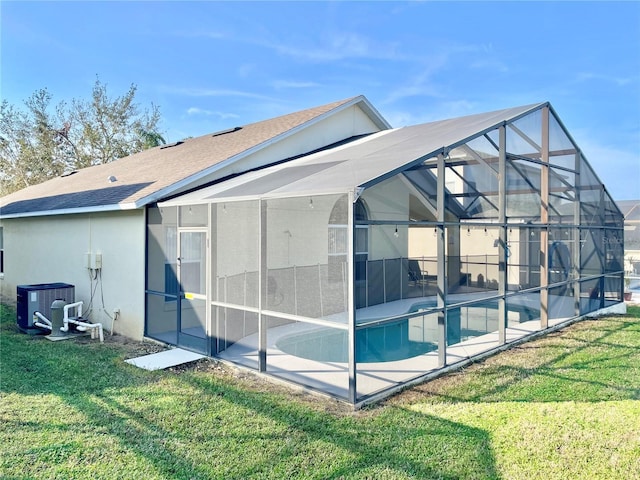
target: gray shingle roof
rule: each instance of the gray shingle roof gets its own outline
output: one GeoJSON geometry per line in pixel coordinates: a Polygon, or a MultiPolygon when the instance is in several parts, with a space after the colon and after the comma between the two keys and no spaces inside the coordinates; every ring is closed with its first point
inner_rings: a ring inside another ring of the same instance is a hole
{"type": "Polygon", "coordinates": [[[41,184],[32,186],[6,196],[0,199],[0,217],[18,216],[71,209],[75,211],[115,208],[137,208],[156,199],[159,193],[170,195],[173,187],[191,179],[195,180],[217,165],[271,142],[336,110],[362,100],[366,103],[365,97],[354,97],[244,126],[221,135],[210,134],[186,140],[178,145],[166,148],[157,147],[105,164],[82,169],[69,176],[55,178],[41,184]],[[112,183],[107,180],[112,175],[118,180],[112,183]]]}

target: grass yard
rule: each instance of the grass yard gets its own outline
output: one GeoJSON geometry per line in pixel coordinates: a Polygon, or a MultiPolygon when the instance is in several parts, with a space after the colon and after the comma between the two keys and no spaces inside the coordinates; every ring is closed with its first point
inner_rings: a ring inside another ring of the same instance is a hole
{"type": "Polygon", "coordinates": [[[278,387],[204,359],[188,367],[156,372],[143,371],[122,362],[152,346],[107,336],[104,345],[84,338],[57,342],[18,333],[13,309],[2,306],[0,332],[0,479],[296,479],[397,479],[640,479],[640,307],[630,307],[628,316],[584,321],[541,339],[514,348],[461,371],[408,390],[376,406],[354,412],[336,402],[278,387]]]}

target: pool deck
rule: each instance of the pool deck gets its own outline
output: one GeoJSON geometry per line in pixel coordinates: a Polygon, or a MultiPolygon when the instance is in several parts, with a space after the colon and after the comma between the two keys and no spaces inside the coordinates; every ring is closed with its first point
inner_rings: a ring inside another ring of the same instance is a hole
{"type": "MultiPolygon", "coordinates": [[[[294,333],[300,333],[318,328],[319,326],[300,322],[269,329],[267,333],[267,374],[342,398],[348,398],[349,375],[347,363],[314,361],[282,352],[276,345],[279,339],[294,333]]],[[[414,379],[434,373],[441,368],[438,362],[438,350],[402,360],[374,363],[357,363],[356,385],[358,397],[369,397],[387,389],[400,386],[414,379]]],[[[482,354],[502,347],[497,331],[475,337],[447,347],[446,365],[450,366],[463,362],[482,354]]],[[[256,333],[242,339],[220,354],[219,358],[253,369],[258,368],[258,337],[256,333]]],[[[358,319],[362,321],[406,313],[413,304],[432,301],[435,297],[424,297],[403,300],[358,310],[358,319]]],[[[532,320],[519,323],[510,323],[506,331],[506,342],[510,343],[542,330],[540,320],[532,320]]],[[[567,315],[549,320],[549,328],[561,324],[573,317],[567,304],[567,315]]],[[[470,300],[474,297],[468,297],[459,301],[470,300]]],[[[573,298],[569,303],[573,309],[573,298]]]]}

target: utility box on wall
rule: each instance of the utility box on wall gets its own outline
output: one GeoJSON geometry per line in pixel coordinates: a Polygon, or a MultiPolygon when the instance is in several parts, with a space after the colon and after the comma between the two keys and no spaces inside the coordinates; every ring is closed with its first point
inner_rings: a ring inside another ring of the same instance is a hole
{"type": "Polygon", "coordinates": [[[31,334],[48,333],[33,326],[33,318],[35,311],[39,312],[49,319],[51,318],[51,305],[56,300],[64,300],[67,304],[75,302],[75,289],[74,285],[62,283],[53,283],[49,284],[21,285],[17,286],[17,324],[19,329],[25,333],[31,334]]]}

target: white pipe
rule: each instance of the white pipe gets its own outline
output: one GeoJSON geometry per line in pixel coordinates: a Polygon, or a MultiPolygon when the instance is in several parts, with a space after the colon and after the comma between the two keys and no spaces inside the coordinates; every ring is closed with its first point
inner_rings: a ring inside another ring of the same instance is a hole
{"type": "Polygon", "coordinates": [[[81,318],[82,314],[82,310],[83,302],[79,301],[74,303],[68,304],[63,307],[64,314],[63,321],[63,326],[59,329],[64,332],[69,332],[69,327],[68,325],[69,321],[69,309],[77,307],[77,318],[81,318]]]}
{"type": "Polygon", "coordinates": [[[66,332],[69,330],[68,324],[71,323],[91,330],[91,338],[95,338],[95,331],[97,330],[101,344],[103,341],[103,327],[101,323],[90,323],[79,320],[82,316],[82,310],[83,302],[79,301],[71,304],[65,305],[63,309],[64,310],[63,327],[60,328],[61,331],[66,332]],[[78,316],[74,318],[69,318],[69,309],[77,307],[78,316]]]}
{"type": "Polygon", "coordinates": [[[51,325],[49,325],[39,322],[34,322],[33,325],[37,327],[44,328],[49,330],[53,330],[52,329],[51,325]]]}
{"type": "Polygon", "coordinates": [[[48,328],[51,329],[51,323],[44,315],[37,311],[35,313],[34,311],[34,316],[38,317],[40,319],[46,324],[47,324],[48,328]]]}
{"type": "Polygon", "coordinates": [[[79,301],[74,303],[68,304],[63,307],[64,311],[64,316],[65,318],[69,318],[69,314],[68,313],[71,308],[76,308],[77,306],[77,317],[80,318],[82,317],[82,312],[83,302],[79,301]]]}
{"type": "Polygon", "coordinates": [[[74,319],[67,319],[68,322],[87,329],[91,329],[91,334],[92,338],[95,338],[94,335],[95,330],[97,329],[101,344],[103,341],[103,327],[101,323],[90,323],[84,322],[74,319]]]}

